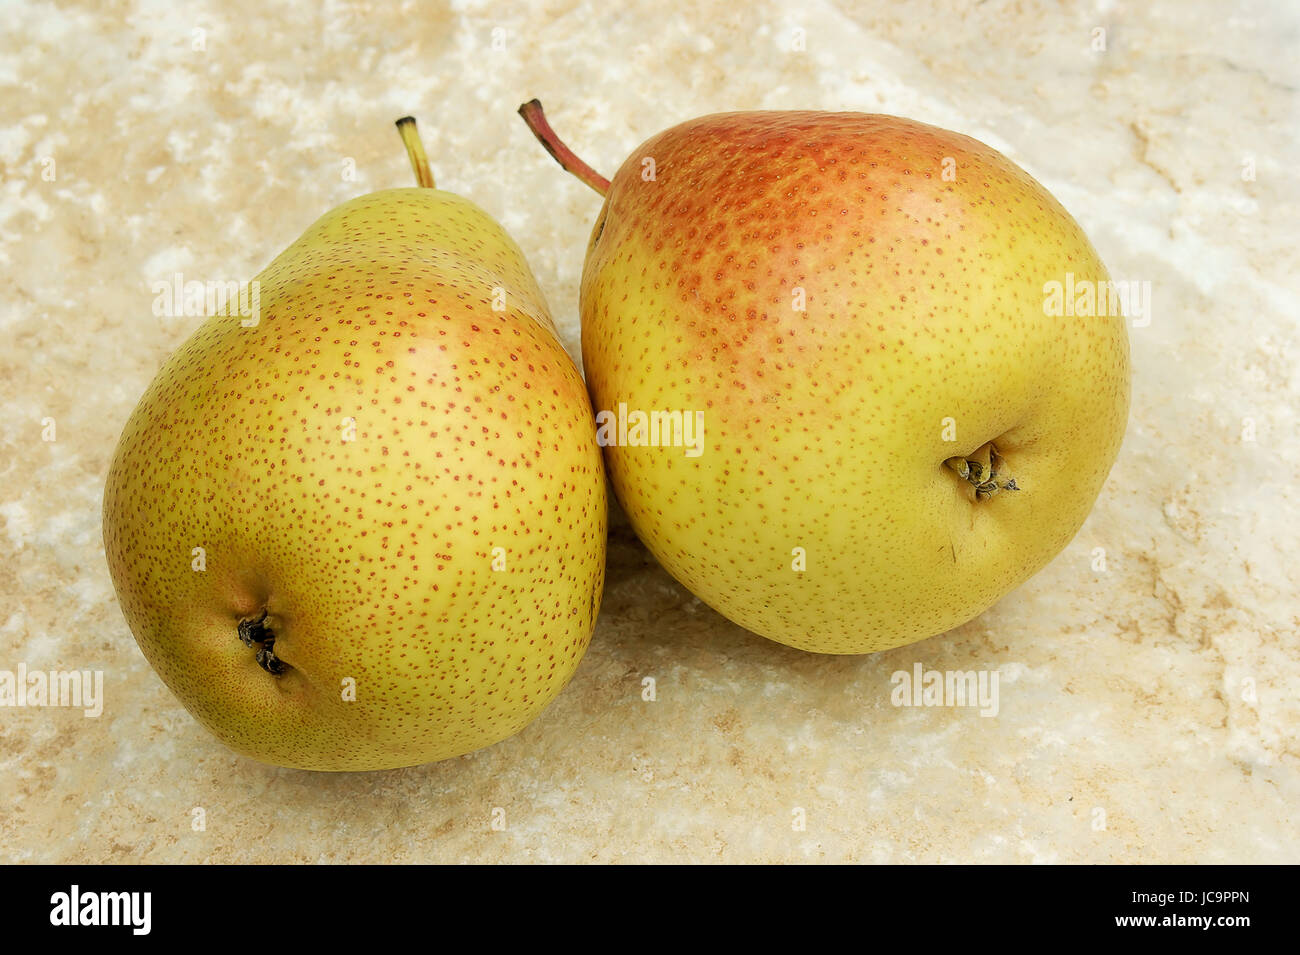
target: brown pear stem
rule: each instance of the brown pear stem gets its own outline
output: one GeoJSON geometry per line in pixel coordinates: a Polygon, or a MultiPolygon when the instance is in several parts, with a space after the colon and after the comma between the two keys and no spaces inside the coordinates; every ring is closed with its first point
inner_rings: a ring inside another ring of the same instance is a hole
{"type": "Polygon", "coordinates": [[[434,178],[421,140],[419,135],[414,117],[407,116],[398,120],[396,124],[414,171],[417,183],[421,187],[436,188],[434,178]]]}
{"type": "Polygon", "coordinates": [[[609,180],[603,177],[573,153],[557,136],[545,118],[542,105],[539,100],[533,99],[519,108],[518,112],[536,137],[561,167],[589,186],[602,196],[606,195],[610,185],[609,180]]]}

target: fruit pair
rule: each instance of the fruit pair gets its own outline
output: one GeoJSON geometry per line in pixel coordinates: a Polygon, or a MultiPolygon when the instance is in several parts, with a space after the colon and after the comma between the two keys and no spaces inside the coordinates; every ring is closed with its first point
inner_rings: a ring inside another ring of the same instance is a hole
{"type": "Polygon", "coordinates": [[[1053,285],[1106,298],[1107,273],[1077,225],[1044,189],[997,152],[963,136],[893,117],[822,113],[730,113],[682,124],[646,142],[607,183],[557,141],[535,100],[520,111],[560,163],[606,195],[589,244],[581,291],[583,359],[594,412],[519,249],[479,208],[433,187],[412,123],[402,126],[422,187],[364,195],[325,215],[260,275],[260,321],[215,315],[169,360],[128,423],[105,488],[105,544],[119,599],[146,656],[195,716],[235,749],[271,762],[314,769],[368,769],[414,764],[465,752],[512,734],[536,715],[570,677],[591,635],[603,580],[605,505],[599,433],[614,490],[646,546],[686,587],[734,621],[775,640],[813,651],[860,654],[925,638],[968,620],[1044,565],[1079,529],[1117,453],[1128,408],[1128,358],[1123,316],[1051,309],[1053,285]]]}

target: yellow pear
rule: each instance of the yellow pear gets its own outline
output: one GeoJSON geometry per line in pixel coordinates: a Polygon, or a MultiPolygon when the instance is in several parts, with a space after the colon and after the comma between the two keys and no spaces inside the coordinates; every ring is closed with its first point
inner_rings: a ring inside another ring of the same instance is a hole
{"type": "Polygon", "coordinates": [[[930,637],[971,619],[1048,563],[1071,539],[1088,515],[1118,451],[1126,424],[1130,376],[1126,327],[1099,257],[1075,221],[1041,185],[997,151],[967,136],[896,117],[850,113],[742,112],[708,116],[673,127],[638,147],[609,183],[579,160],[554,136],[535,100],[520,111],[557,161],[606,196],[588,246],[580,293],[583,357],[613,487],[641,539],[668,571],[709,605],[755,633],[807,651],[867,653],[930,637]],[[692,446],[662,416],[656,445],[653,416],[677,413],[700,424],[692,446]]]}
{"type": "Polygon", "coordinates": [[[315,770],[369,770],[413,765],[466,753],[516,733],[540,713],[571,677],[593,634],[604,574],[606,511],[604,475],[587,395],[520,249],[489,215],[464,198],[435,188],[412,119],[398,122],[422,186],[363,195],[324,215],[258,275],[241,300],[261,307],[213,315],[168,359],[127,423],[107,478],[104,501],[105,552],[122,608],[145,656],[189,711],[233,750],[270,763],[315,770]]]}

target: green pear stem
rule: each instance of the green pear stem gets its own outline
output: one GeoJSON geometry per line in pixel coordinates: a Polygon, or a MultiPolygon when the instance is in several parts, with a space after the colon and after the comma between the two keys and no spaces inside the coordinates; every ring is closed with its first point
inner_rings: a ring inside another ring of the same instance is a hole
{"type": "Polygon", "coordinates": [[[411,163],[419,187],[436,188],[434,179],[425,150],[419,135],[414,117],[406,116],[395,122],[411,163]]]}
{"type": "Polygon", "coordinates": [[[519,108],[518,112],[535,136],[562,168],[589,186],[599,194],[605,197],[611,182],[602,176],[574,154],[558,137],[549,124],[545,117],[542,105],[538,99],[533,99],[519,108]]]}

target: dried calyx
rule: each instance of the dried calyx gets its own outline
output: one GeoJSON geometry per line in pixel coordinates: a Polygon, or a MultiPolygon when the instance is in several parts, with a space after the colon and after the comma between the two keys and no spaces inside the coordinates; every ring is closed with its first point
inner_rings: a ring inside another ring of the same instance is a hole
{"type": "Polygon", "coordinates": [[[1015,491],[1020,490],[1014,478],[1008,474],[1005,460],[1001,456],[991,442],[987,446],[987,464],[980,460],[980,453],[968,458],[954,457],[947,459],[944,463],[960,477],[974,487],[976,500],[985,500],[1004,490],[1015,491]]]}
{"type": "Polygon", "coordinates": [[[256,660],[267,672],[276,675],[282,674],[289,667],[274,654],[275,635],[267,625],[267,614],[265,609],[258,618],[241,620],[238,624],[238,635],[245,645],[256,649],[256,660]]]}

